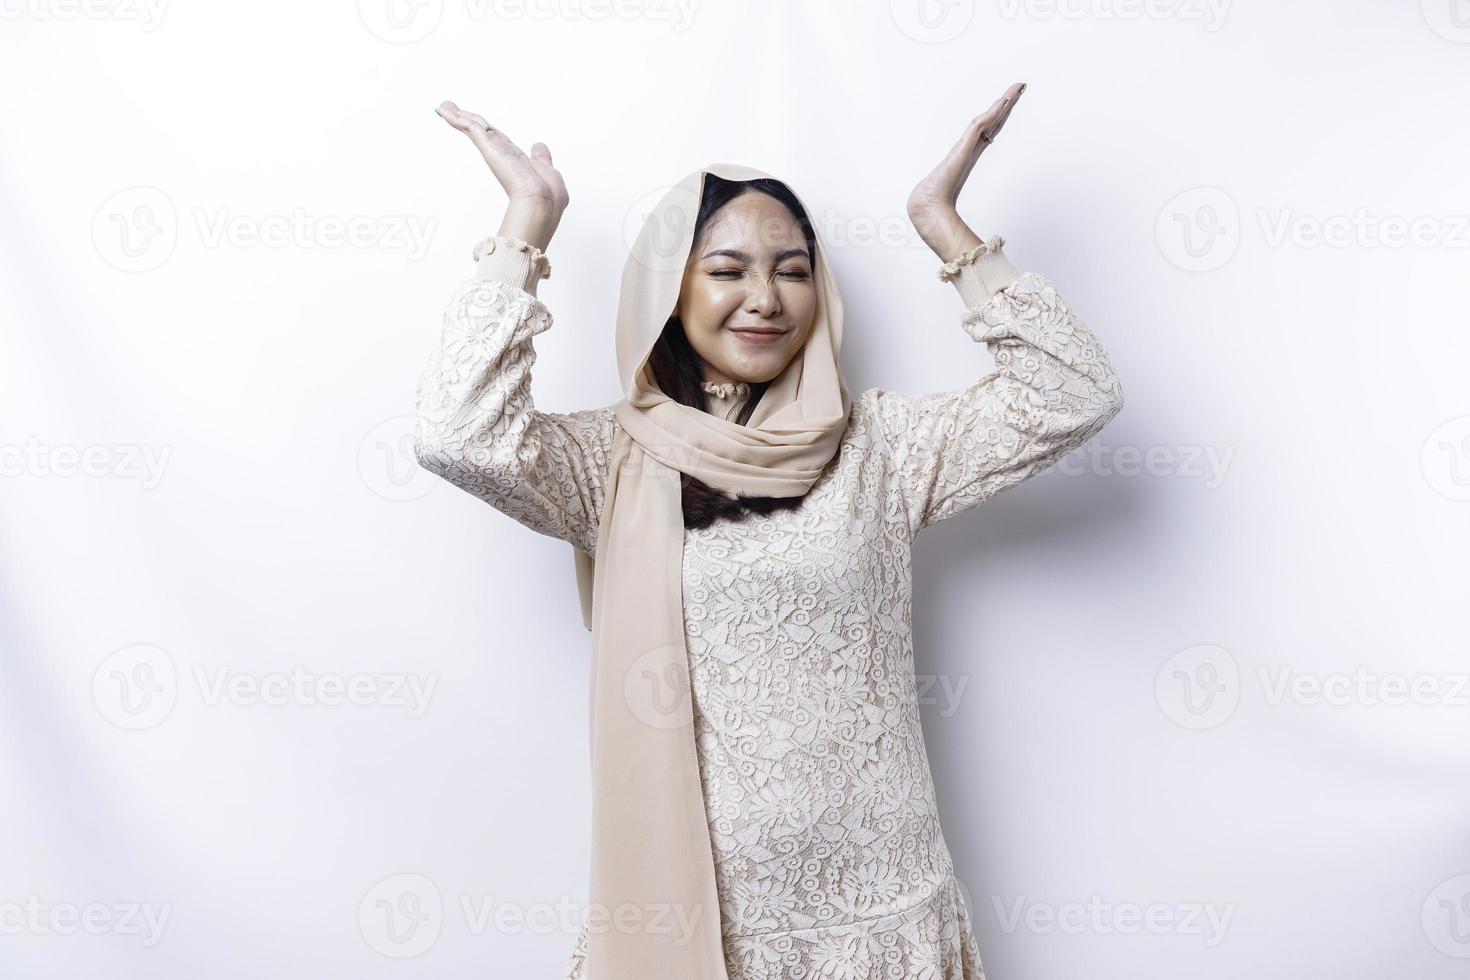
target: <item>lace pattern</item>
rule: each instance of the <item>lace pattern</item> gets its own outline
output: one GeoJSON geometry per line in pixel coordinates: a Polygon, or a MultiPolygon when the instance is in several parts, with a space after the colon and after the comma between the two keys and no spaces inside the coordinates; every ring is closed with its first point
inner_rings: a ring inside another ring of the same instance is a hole
{"type": "MultiPolygon", "coordinates": [[[[772,980],[838,978],[860,979],[897,977],[906,980],[986,980],[968,910],[955,880],[951,878],[909,909],[852,925],[763,934],[726,943],[727,972],[731,980],[772,980]]],[[[584,980],[588,933],[585,925],[575,938],[564,975],[565,980],[584,980]]]]}
{"type": "MultiPolygon", "coordinates": [[[[1103,427],[1122,407],[1122,390],[1102,346],[1044,277],[1030,272],[961,316],[962,329],[992,352],[998,369],[958,391],[910,395],[872,387],[857,398],[839,450],[798,507],[686,531],[681,580],[698,750],[731,980],[983,980],[984,972],[941,828],[920,722],[911,633],[911,543],[920,529],[963,512],[1047,467],[1103,427]]],[[[452,295],[440,342],[419,379],[416,451],[421,464],[534,530],[593,550],[615,420],[612,407],[549,414],[534,407],[529,387],[533,336],[550,327],[551,315],[540,301],[506,282],[471,279],[452,295]]],[[[586,933],[575,942],[567,976],[579,980],[586,933]]]]}
{"type": "Polygon", "coordinates": [[[722,383],[705,381],[701,383],[702,390],[718,398],[743,398],[748,396],[750,389],[748,384],[744,382],[726,382],[722,383]]]}

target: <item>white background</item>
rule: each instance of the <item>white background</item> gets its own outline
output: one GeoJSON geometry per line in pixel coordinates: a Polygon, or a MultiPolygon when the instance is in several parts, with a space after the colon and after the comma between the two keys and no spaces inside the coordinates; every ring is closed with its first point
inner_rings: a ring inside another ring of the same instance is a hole
{"type": "Polygon", "coordinates": [[[482,6],[468,0],[346,4],[3,1],[0,39],[0,321],[0,976],[8,978],[560,978],[570,946],[587,863],[586,664],[569,550],[413,467],[408,439],[415,384],[451,290],[472,272],[470,245],[496,228],[504,199],[475,151],[431,111],[450,97],[521,142],[547,141],[572,194],[541,292],[557,321],[537,342],[534,397],[548,411],[595,407],[617,399],[611,332],[629,219],[640,199],[708,162],[748,163],[788,180],[818,214],[846,300],[850,388],[952,390],[994,366],[958,326],[963,307],[903,218],[907,192],[1011,81],[1030,88],[959,201],[978,233],[1005,235],[1013,262],[1049,276],[1107,346],[1127,392],[1123,414],[1061,466],[920,536],[915,557],[917,671],[933,680],[923,718],[945,825],[991,979],[1463,977],[1470,959],[1470,745],[1465,563],[1470,506],[1465,104],[1470,91],[1470,9],[1463,0],[1206,3],[1201,0],[933,3],[750,3],[482,6]],[[422,898],[419,931],[387,935],[381,899],[400,911],[422,898]],[[309,703],[331,683],[358,684],[363,705],[309,703]],[[362,235],[344,245],[330,225],[356,220],[362,235]],[[305,693],[271,687],[297,670],[305,693]]]}

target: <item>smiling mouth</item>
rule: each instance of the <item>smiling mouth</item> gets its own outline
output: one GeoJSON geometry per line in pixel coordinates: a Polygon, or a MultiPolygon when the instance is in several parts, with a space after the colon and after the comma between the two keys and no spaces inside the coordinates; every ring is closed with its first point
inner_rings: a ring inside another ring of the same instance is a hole
{"type": "Polygon", "coordinates": [[[731,328],[732,332],[743,341],[752,344],[767,345],[776,343],[786,332],[776,328],[731,328]]]}

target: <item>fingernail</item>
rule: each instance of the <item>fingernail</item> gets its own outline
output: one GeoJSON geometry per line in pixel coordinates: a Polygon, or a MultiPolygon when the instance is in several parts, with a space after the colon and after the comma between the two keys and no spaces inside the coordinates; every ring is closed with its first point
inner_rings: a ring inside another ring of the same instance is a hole
{"type": "Polygon", "coordinates": [[[1023,83],[1018,91],[1018,95],[1026,90],[1026,83],[1023,83]]]}

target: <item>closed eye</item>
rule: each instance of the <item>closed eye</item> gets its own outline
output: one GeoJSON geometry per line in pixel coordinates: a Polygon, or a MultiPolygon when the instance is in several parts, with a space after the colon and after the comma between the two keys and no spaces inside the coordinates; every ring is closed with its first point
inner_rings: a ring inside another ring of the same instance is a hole
{"type": "MultiPolygon", "coordinates": [[[[809,278],[809,273],[803,270],[783,270],[777,275],[794,280],[800,280],[809,278]]],[[[719,269],[709,272],[710,275],[716,277],[739,276],[744,274],[744,270],[730,269],[719,269]]]]}

